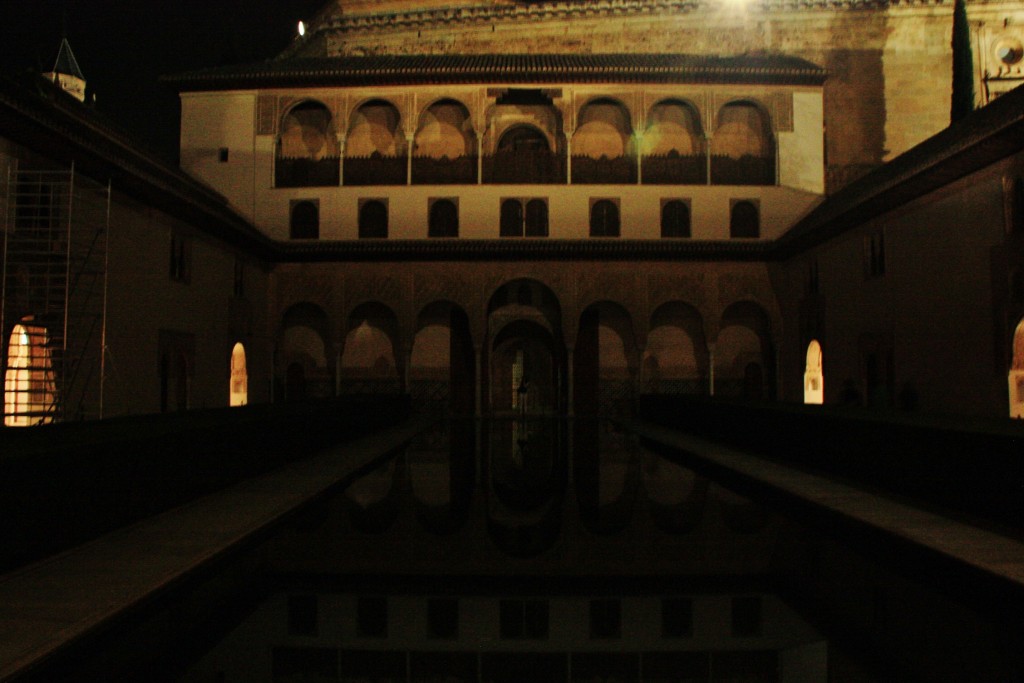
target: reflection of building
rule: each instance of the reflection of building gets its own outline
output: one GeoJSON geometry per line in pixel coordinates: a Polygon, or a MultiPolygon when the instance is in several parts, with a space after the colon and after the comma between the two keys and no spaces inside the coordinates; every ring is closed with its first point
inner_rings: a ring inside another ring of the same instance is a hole
{"type": "MultiPolygon", "coordinates": [[[[959,651],[922,647],[917,634],[940,628],[943,645],[965,640],[991,662],[1018,661],[986,645],[1014,646],[984,614],[938,613],[957,600],[933,593],[934,558],[910,566],[924,580],[907,588],[906,565],[878,553],[870,533],[851,541],[811,529],[812,513],[785,519],[676,463],[656,460],[619,429],[580,418],[569,427],[545,417],[629,414],[639,393],[731,396],[1006,416],[1024,416],[1024,91],[1008,92],[1020,76],[1019,3],[971,3],[982,110],[947,129],[950,3],[806,6],[769,0],[741,15],[709,2],[476,3],[426,1],[331,4],[279,61],[175,76],[183,101],[181,172],[154,162],[81,106],[45,84],[38,93],[0,84],[6,202],[3,315],[7,425],[359,393],[410,393],[419,405],[496,419],[419,437],[404,455],[289,518],[263,556],[275,577],[342,577],[344,588],[298,590],[265,608],[273,645],[245,664],[283,680],[324,671],[337,680],[339,641],[348,667],[400,679],[522,680],[509,641],[547,632],[549,613],[573,625],[539,650],[554,680],[569,678],[565,662],[577,662],[576,680],[688,671],[699,679],[773,680],[781,661],[831,667],[816,635],[753,582],[777,571],[827,587],[829,604],[870,640],[913,646],[907,661],[941,673],[959,651]],[[650,647],[639,637],[602,641],[625,628],[656,638],[685,637],[696,622],[718,638],[650,647]],[[476,647],[472,630],[451,638],[452,617],[499,641],[475,659],[456,649],[476,647]],[[403,572],[441,583],[383,599],[403,572]],[[494,586],[519,570],[563,585],[494,586]],[[575,586],[582,568],[619,583],[575,586]],[[459,582],[474,572],[493,581],[481,590],[459,582]],[[447,632],[427,648],[421,635],[447,632]],[[388,603],[407,609],[388,621],[388,603]]],[[[789,415],[789,438],[805,440],[808,414],[789,415]]],[[[943,585],[985,590],[993,583],[957,578],[943,585]]]]}

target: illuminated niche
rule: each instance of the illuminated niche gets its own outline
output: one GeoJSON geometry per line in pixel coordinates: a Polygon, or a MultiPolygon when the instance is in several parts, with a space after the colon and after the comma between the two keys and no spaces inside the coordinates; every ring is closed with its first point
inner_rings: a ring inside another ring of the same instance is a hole
{"type": "Polygon", "coordinates": [[[29,426],[52,422],[55,416],[56,390],[46,327],[29,324],[34,319],[30,316],[23,319],[21,324],[15,325],[9,341],[5,379],[5,410],[4,425],[9,426],[29,426]]]}
{"type": "Polygon", "coordinates": [[[236,343],[233,348],[231,356],[230,367],[230,406],[242,406],[247,404],[247,377],[246,358],[244,346],[240,343],[236,343]]]}
{"type": "Polygon", "coordinates": [[[824,398],[822,359],[822,350],[818,341],[812,340],[807,348],[806,365],[804,376],[804,404],[824,404],[824,398]]]}

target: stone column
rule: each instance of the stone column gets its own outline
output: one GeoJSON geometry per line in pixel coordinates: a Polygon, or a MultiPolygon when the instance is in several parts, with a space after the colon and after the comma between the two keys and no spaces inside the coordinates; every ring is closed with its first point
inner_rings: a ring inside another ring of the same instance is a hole
{"type": "Polygon", "coordinates": [[[407,185],[412,185],[412,168],[413,152],[414,134],[410,133],[406,133],[405,136],[407,144],[407,185]]]}
{"type": "Polygon", "coordinates": [[[634,131],[632,135],[634,142],[636,155],[637,177],[637,184],[642,185],[642,149],[643,131],[634,131]]]}
{"type": "Polygon", "coordinates": [[[477,185],[483,184],[483,155],[482,134],[477,134],[477,185]]]}
{"type": "Polygon", "coordinates": [[[712,161],[711,163],[712,155],[712,138],[709,134],[704,136],[705,144],[706,170],[706,185],[712,185],[712,161]]]}
{"type": "Polygon", "coordinates": [[[336,138],[338,143],[339,155],[339,186],[344,186],[344,163],[346,139],[343,135],[339,133],[336,138]]]}
{"type": "Polygon", "coordinates": [[[572,135],[572,131],[565,131],[566,143],[566,183],[570,186],[572,183],[572,145],[571,141],[572,135]]]}

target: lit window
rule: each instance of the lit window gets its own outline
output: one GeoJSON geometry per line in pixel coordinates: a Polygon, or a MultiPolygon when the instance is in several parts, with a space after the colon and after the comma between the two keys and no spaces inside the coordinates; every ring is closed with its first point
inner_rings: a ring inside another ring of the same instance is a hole
{"type": "MultiPolygon", "coordinates": [[[[5,426],[29,426],[52,422],[56,416],[56,389],[46,327],[28,324],[16,324],[13,329],[9,342],[5,380],[5,426]]],[[[30,316],[21,322],[29,323],[33,320],[30,316]]]]}
{"type": "Polygon", "coordinates": [[[804,379],[804,404],[822,404],[824,396],[822,362],[822,350],[818,341],[812,340],[807,348],[806,365],[804,379]]]}
{"type": "Polygon", "coordinates": [[[230,363],[231,367],[230,378],[230,406],[242,406],[247,404],[247,379],[246,356],[244,348],[241,343],[236,343],[233,348],[230,363]]]}

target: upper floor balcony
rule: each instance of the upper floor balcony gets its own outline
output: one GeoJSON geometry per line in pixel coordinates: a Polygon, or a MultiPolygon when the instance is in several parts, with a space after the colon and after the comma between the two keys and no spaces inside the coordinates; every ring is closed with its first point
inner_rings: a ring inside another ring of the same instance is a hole
{"type": "Polygon", "coordinates": [[[486,119],[476,125],[468,107],[457,99],[441,98],[422,110],[411,134],[399,106],[385,99],[373,99],[355,108],[342,127],[330,107],[316,100],[302,100],[283,116],[275,142],[274,187],[321,187],[387,185],[566,184],[638,185],[775,185],[779,183],[777,141],[768,107],[753,99],[737,99],[726,102],[716,111],[714,130],[705,132],[702,115],[693,104],[681,99],[663,98],[644,111],[642,120],[619,99],[594,97],[576,111],[571,128],[553,98],[540,89],[509,90],[497,98],[486,119]]]}

